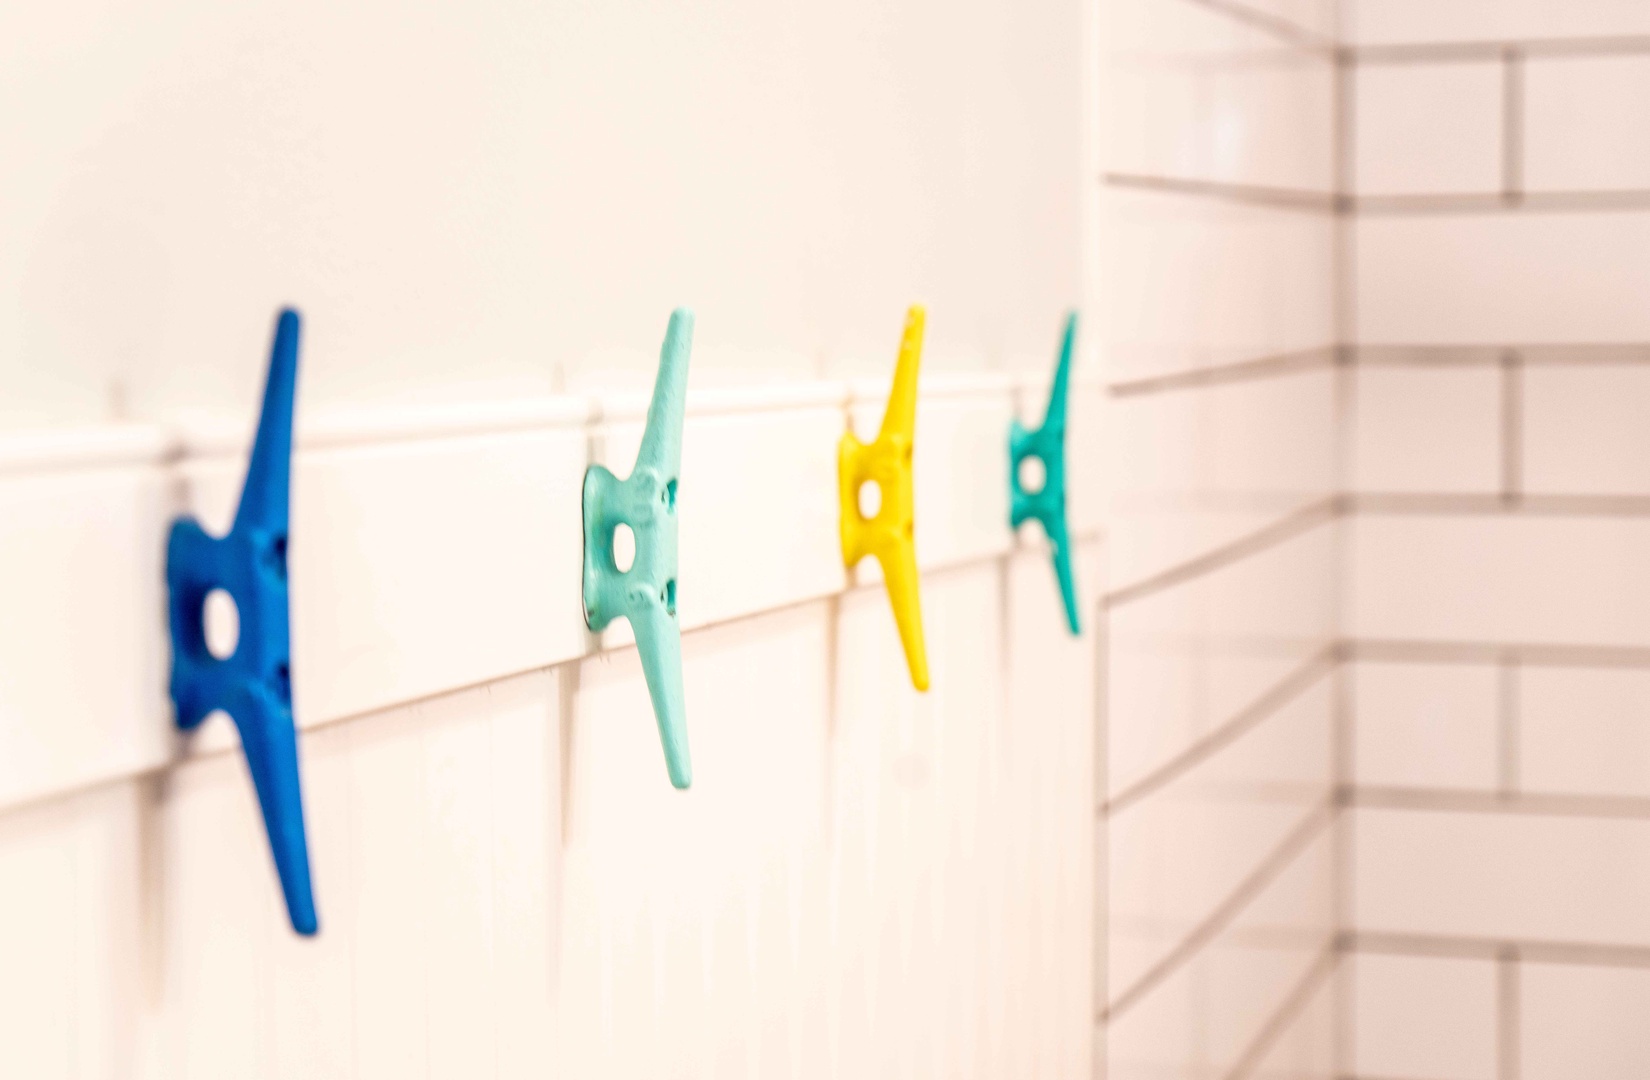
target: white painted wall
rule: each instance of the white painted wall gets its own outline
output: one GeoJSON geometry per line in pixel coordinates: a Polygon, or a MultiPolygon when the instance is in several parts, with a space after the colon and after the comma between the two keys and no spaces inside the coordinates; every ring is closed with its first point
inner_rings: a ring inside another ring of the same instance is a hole
{"type": "Polygon", "coordinates": [[[814,3],[536,3],[513,1],[455,5],[119,3],[71,0],[0,11],[0,422],[6,427],[251,410],[275,306],[294,302],[309,316],[302,394],[306,403],[487,399],[638,378],[650,368],[666,313],[681,303],[700,312],[694,382],[770,380],[852,370],[881,374],[907,302],[930,305],[931,369],[992,369],[1023,358],[1042,371],[1063,310],[1079,299],[1081,0],[1025,5],[999,0],[814,3]]]}

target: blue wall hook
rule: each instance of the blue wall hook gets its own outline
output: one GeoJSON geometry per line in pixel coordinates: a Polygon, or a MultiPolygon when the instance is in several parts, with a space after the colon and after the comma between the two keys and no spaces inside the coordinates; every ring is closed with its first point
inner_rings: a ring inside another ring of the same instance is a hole
{"type": "Polygon", "coordinates": [[[259,423],[237,514],[228,536],[210,537],[192,517],[178,518],[169,533],[166,570],[173,663],[170,687],[179,728],[193,731],[212,710],[223,709],[235,722],[261,808],[292,926],[299,934],[314,935],[318,928],[306,841],[291,694],[287,558],[290,465],[300,323],[297,312],[285,308],[278,317],[259,423]],[[234,654],[223,659],[212,656],[205,637],[204,608],[209,592],[224,589],[237,606],[240,630],[234,654]]]}
{"type": "Polygon", "coordinates": [[[680,790],[691,786],[692,773],[686,729],[679,625],[677,619],[678,526],[676,500],[681,458],[685,392],[694,318],[688,309],[678,308],[670,317],[641,444],[633,471],[623,482],[601,464],[588,467],[583,486],[584,557],[583,601],[586,624],[599,633],[616,617],[626,617],[633,630],[656,717],[671,783],[680,790]],[[614,554],[614,534],[621,523],[632,530],[636,551],[630,570],[619,571],[614,554]]]}
{"type": "Polygon", "coordinates": [[[1077,315],[1072,311],[1067,318],[1060,352],[1042,426],[1035,431],[1028,431],[1017,419],[1012,422],[1009,436],[1011,527],[1017,530],[1026,520],[1034,518],[1041,524],[1052,548],[1052,560],[1071,635],[1081,635],[1081,622],[1072,567],[1070,539],[1066,520],[1065,445],[1069,373],[1075,342],[1077,315]],[[1020,466],[1029,457],[1036,457],[1044,467],[1044,482],[1036,492],[1026,492],[1020,478],[1020,466]]]}

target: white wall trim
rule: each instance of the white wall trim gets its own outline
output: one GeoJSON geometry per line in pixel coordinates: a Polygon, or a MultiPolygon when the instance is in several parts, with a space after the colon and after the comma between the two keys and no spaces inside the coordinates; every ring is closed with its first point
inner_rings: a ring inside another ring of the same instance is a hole
{"type": "MultiPolygon", "coordinates": [[[[295,438],[292,546],[294,686],[298,723],[305,730],[628,646],[632,639],[623,623],[596,638],[582,624],[580,483],[593,459],[627,472],[640,434],[646,395],[608,395],[301,413],[295,438]]],[[[46,800],[234,746],[233,729],[217,722],[186,743],[175,735],[166,687],[170,656],[164,609],[164,547],[170,520],[186,508],[221,533],[238,499],[250,426],[197,419],[174,428],[138,423],[0,435],[0,728],[0,809],[46,800]]],[[[846,574],[838,554],[835,443],[851,418],[863,435],[879,416],[887,383],[867,380],[714,389],[689,394],[682,493],[682,623],[686,632],[880,584],[874,564],[846,574]]],[[[1007,425],[1046,393],[1045,381],[991,375],[924,377],[917,432],[918,560],[926,573],[1001,557],[1021,543],[1007,525],[1007,425]]],[[[1099,446],[1089,425],[1103,392],[1098,380],[1073,385],[1073,456],[1099,446]]],[[[1072,528],[1084,540],[1098,537],[1099,502],[1073,483],[1072,528]]]]}

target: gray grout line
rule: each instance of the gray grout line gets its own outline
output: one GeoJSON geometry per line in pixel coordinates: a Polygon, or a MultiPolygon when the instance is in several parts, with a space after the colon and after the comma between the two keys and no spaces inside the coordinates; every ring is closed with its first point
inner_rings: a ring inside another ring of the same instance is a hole
{"type": "Polygon", "coordinates": [[[1241,1054],[1225,1080],[1247,1080],[1280,1036],[1304,1011],[1326,978],[1331,977],[1338,967],[1339,952],[1332,939],[1318,956],[1241,1054]]]}
{"type": "Polygon", "coordinates": [[[1315,51],[1327,53],[1335,51],[1337,47],[1334,37],[1324,35],[1285,18],[1234,0],[1186,0],[1194,5],[1219,12],[1241,23],[1264,31],[1285,43],[1315,51]]]}
{"type": "Polygon", "coordinates": [[[1517,493],[1513,497],[1504,491],[1480,493],[1370,492],[1350,494],[1344,498],[1345,513],[1375,516],[1457,516],[1604,517],[1639,518],[1650,515],[1650,495],[1574,495],[1517,493]]]}
{"type": "MultiPolygon", "coordinates": [[[[1093,861],[1093,893],[1094,967],[1091,973],[1091,1003],[1103,1003],[1108,999],[1110,970],[1110,822],[1098,814],[1094,823],[1095,841],[1091,849],[1093,861]]],[[[1094,603],[1093,608],[1096,640],[1094,786],[1091,796],[1096,811],[1102,805],[1109,785],[1109,676],[1110,642],[1109,614],[1101,603],[1094,603]]],[[[1103,1077],[1106,1049],[1103,1030],[1096,1035],[1091,1049],[1103,1077]]]]}
{"type": "Polygon", "coordinates": [[[1543,344],[1516,343],[1465,345],[1392,344],[1345,346],[1350,362],[1356,366],[1387,367],[1476,367],[1502,364],[1508,351],[1516,352],[1521,367],[1636,366],[1650,364],[1650,343],[1577,343],[1543,344]]]}
{"type": "Polygon", "coordinates": [[[1511,208],[1523,202],[1524,128],[1524,68],[1523,53],[1517,45],[1506,45],[1501,51],[1502,81],[1502,201],[1511,208]]]}
{"type": "Polygon", "coordinates": [[[1496,963],[1497,1005],[1497,1080],[1519,1080],[1521,1048],[1520,1024],[1521,1016],[1519,956],[1518,946],[1506,943],[1498,949],[1496,963]]]}
{"type": "Polygon", "coordinates": [[[1330,214],[1336,213],[1342,202],[1333,192],[1278,187],[1211,180],[1113,172],[1102,174],[1101,181],[1107,186],[1165,193],[1216,198],[1251,205],[1291,211],[1330,214]]]}
{"type": "Polygon", "coordinates": [[[1332,644],[1311,657],[1216,728],[1102,805],[1100,812],[1103,817],[1114,818],[1125,809],[1163,787],[1210,757],[1277,713],[1338,666],[1337,649],[1332,644]]]}
{"type": "Polygon", "coordinates": [[[1343,639],[1342,648],[1348,660],[1371,662],[1407,662],[1493,665],[1509,658],[1524,666],[1592,668],[1650,668],[1650,648],[1607,644],[1587,645],[1533,642],[1436,641],[1408,639],[1343,639]]]}
{"type": "Polygon", "coordinates": [[[1392,65],[1492,61],[1503,57],[1510,48],[1527,57],[1544,59],[1566,57],[1637,55],[1650,54],[1650,37],[1635,35],[1616,36],[1518,39],[1352,46],[1343,49],[1352,65],[1392,65]]]}
{"type": "MultiPolygon", "coordinates": [[[[1541,213],[1576,213],[1650,210],[1650,188],[1530,191],[1526,189],[1452,193],[1358,194],[1277,187],[1207,179],[1113,172],[1106,172],[1099,180],[1109,187],[1209,198],[1276,210],[1356,217],[1375,217],[1536,212],[1541,213]]],[[[1522,184],[1521,166],[1513,178],[1522,184]]],[[[1515,149],[1522,158],[1522,139],[1515,149]]]]}
{"type": "Polygon", "coordinates": [[[1335,519],[1339,514],[1340,500],[1332,496],[1309,504],[1252,533],[1231,542],[1216,550],[1189,560],[1107,594],[1103,602],[1107,608],[1115,608],[1151,595],[1186,583],[1274,547],[1335,519]]]}
{"type": "Polygon", "coordinates": [[[1248,876],[1175,946],[1107,1006],[1102,998],[1097,1020],[1104,1024],[1112,1023],[1217,936],[1267,886],[1333,821],[1336,815],[1335,797],[1331,794],[1309,810],[1284,839],[1258,863],[1248,876]]]}
{"type": "Polygon", "coordinates": [[[1404,811],[1554,817],[1578,817],[1615,820],[1650,820],[1650,797],[1616,796],[1518,791],[1459,790],[1400,786],[1355,785],[1341,792],[1341,804],[1350,808],[1404,811]]]}
{"type": "Polygon", "coordinates": [[[1118,381],[1108,384],[1108,393],[1116,399],[1170,391],[1203,388],[1330,368],[1337,362],[1337,347],[1329,345],[1160,375],[1118,381]]]}
{"type": "Polygon", "coordinates": [[[1505,349],[1500,357],[1500,383],[1501,405],[1500,427],[1501,445],[1501,495],[1503,502],[1510,507],[1517,505],[1523,494],[1523,376],[1520,354],[1514,349],[1505,349]]]}
{"type": "Polygon", "coordinates": [[[1394,194],[1365,194],[1346,197],[1343,212],[1358,216],[1436,215],[1477,213],[1562,212],[1599,212],[1650,209],[1650,189],[1576,190],[1530,191],[1526,189],[1510,200],[1506,192],[1394,194]]]}
{"type": "Polygon", "coordinates": [[[1343,951],[1359,954],[1486,960],[1494,961],[1509,947],[1516,949],[1521,962],[1559,965],[1650,969],[1650,947],[1610,943],[1564,942],[1422,933],[1359,930],[1343,935],[1343,951]]]}
{"type": "Polygon", "coordinates": [[[1504,800],[1513,800],[1519,797],[1521,781],[1520,741],[1521,737],[1518,685],[1520,666],[1517,657],[1504,655],[1497,667],[1497,683],[1498,795],[1504,800]]]}

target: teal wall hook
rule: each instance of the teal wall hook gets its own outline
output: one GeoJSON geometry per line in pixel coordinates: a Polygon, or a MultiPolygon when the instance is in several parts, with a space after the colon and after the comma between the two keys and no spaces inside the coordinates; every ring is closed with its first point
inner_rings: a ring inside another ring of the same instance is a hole
{"type": "Polygon", "coordinates": [[[1081,634],[1081,621],[1072,566],[1072,555],[1066,515],[1065,440],[1068,399],[1069,373],[1075,343],[1077,315],[1071,311],[1066,320],[1061,348],[1042,426],[1030,432],[1017,420],[1012,421],[1009,438],[1010,527],[1017,530],[1028,518],[1039,521],[1052,547],[1052,561],[1064,607],[1069,631],[1073,636],[1081,634]],[[1036,458],[1043,466],[1043,483],[1036,491],[1026,491],[1019,471],[1027,458],[1036,458]]]}
{"type": "Polygon", "coordinates": [[[604,466],[592,465],[586,471],[583,487],[584,556],[583,561],[583,601],[586,624],[599,633],[616,617],[626,617],[633,630],[656,718],[671,783],[680,790],[691,786],[692,772],[686,728],[679,624],[677,620],[678,527],[676,503],[681,456],[686,382],[694,321],[690,310],[678,307],[670,317],[641,444],[633,471],[623,482],[604,466]],[[635,557],[628,571],[618,569],[613,545],[618,526],[629,527],[635,542],[635,557]]]}
{"type": "Polygon", "coordinates": [[[175,520],[168,539],[166,571],[173,663],[170,684],[178,728],[193,731],[213,710],[224,709],[236,725],[249,772],[255,788],[292,927],[299,934],[314,935],[318,928],[305,830],[291,688],[287,560],[292,432],[297,373],[300,323],[298,313],[287,308],[278,317],[259,422],[234,523],[227,537],[212,537],[191,517],[175,520]],[[204,610],[208,595],[217,589],[227,592],[236,606],[240,630],[233,654],[220,659],[210,651],[205,635],[204,610]]]}

